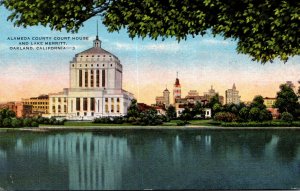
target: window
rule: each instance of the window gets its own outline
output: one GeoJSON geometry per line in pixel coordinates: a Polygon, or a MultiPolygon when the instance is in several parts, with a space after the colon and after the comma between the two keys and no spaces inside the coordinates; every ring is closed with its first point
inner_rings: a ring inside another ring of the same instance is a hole
{"type": "Polygon", "coordinates": [[[82,87],[82,79],[83,81],[82,76],[82,70],[79,70],[79,87],[82,87]]]}
{"type": "Polygon", "coordinates": [[[66,102],[66,98],[64,98],[64,102],[66,102]]]}
{"type": "Polygon", "coordinates": [[[91,79],[90,79],[91,81],[91,85],[89,86],[93,87],[94,85],[94,72],[95,71],[91,70],[91,76],[90,74],[91,79]]]}
{"type": "Polygon", "coordinates": [[[87,111],[87,98],[83,98],[83,110],[86,111],[87,111]]]}
{"type": "MultiPolygon", "coordinates": [[[[52,101],[55,102],[55,98],[52,98],[52,101]]],[[[29,103],[32,104],[32,102],[29,103]]]]}
{"type": "Polygon", "coordinates": [[[87,116],[87,112],[84,112],[84,116],[87,116]]]}
{"type": "Polygon", "coordinates": [[[102,70],[102,87],[105,87],[105,70],[102,70]]]}
{"type": "Polygon", "coordinates": [[[120,111],[120,105],[117,105],[117,113],[121,112],[120,111]]]}
{"type": "Polygon", "coordinates": [[[108,102],[108,98],[105,98],[105,102],[108,102]]]}
{"type": "Polygon", "coordinates": [[[72,64],[72,67],[74,67],[74,64],[72,64]]]}
{"type": "Polygon", "coordinates": [[[91,116],[94,116],[94,112],[91,112],[91,116]]]}
{"type": "Polygon", "coordinates": [[[85,87],[88,87],[88,71],[86,69],[85,74],[85,87]]]}
{"type": "Polygon", "coordinates": [[[68,112],[67,111],[67,107],[68,106],[64,105],[64,113],[68,112]]]}
{"type": "Polygon", "coordinates": [[[58,113],[62,112],[61,111],[61,107],[62,106],[58,105],[58,113]]]}
{"type": "Polygon", "coordinates": [[[61,102],[61,98],[59,96],[58,101],[59,102],[61,102]]]}
{"type": "Polygon", "coordinates": [[[113,114],[114,110],[114,105],[111,105],[111,111],[113,114]]]}
{"type": "Polygon", "coordinates": [[[120,102],[120,100],[121,99],[117,98],[117,102],[120,102]]]}
{"type": "Polygon", "coordinates": [[[100,74],[99,70],[96,70],[96,86],[99,87],[100,79],[100,74]]]}
{"type": "Polygon", "coordinates": [[[80,111],[80,98],[76,98],[76,110],[79,111],[80,111]]]}
{"type": "Polygon", "coordinates": [[[77,116],[81,115],[79,114],[81,113],[77,112],[77,116]]]}
{"type": "Polygon", "coordinates": [[[108,113],[109,112],[108,109],[108,105],[106,103],[105,108],[105,112],[108,113]]]}
{"type": "Polygon", "coordinates": [[[90,110],[93,111],[95,110],[95,98],[91,98],[90,103],[90,110]]]}

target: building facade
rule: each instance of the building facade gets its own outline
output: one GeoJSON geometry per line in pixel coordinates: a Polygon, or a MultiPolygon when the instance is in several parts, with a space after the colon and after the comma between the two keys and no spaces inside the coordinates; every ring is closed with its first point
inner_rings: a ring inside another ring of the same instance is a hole
{"type": "Polygon", "coordinates": [[[163,92],[163,96],[158,96],[155,98],[156,102],[156,105],[159,106],[164,106],[165,108],[169,107],[170,103],[170,93],[168,89],[166,88],[163,92]]]}
{"type": "Polygon", "coordinates": [[[204,92],[203,95],[204,95],[204,99],[208,100],[208,103],[211,99],[211,98],[218,94],[219,96],[219,101],[221,104],[222,106],[224,103],[224,97],[220,95],[219,94],[219,93],[215,91],[215,88],[214,90],[212,85],[211,87],[212,88],[207,91],[209,92],[204,92]]]}
{"type": "Polygon", "coordinates": [[[40,116],[44,114],[49,114],[49,96],[47,95],[41,95],[37,97],[33,97],[25,99],[23,97],[22,102],[25,105],[31,105],[32,107],[32,115],[35,116],[40,116]]]}
{"type": "Polygon", "coordinates": [[[231,103],[235,104],[239,104],[240,102],[239,90],[238,92],[234,83],[232,89],[229,89],[225,91],[226,103],[227,104],[231,104],[231,103]]]}
{"type": "Polygon", "coordinates": [[[265,97],[264,99],[263,97],[264,103],[264,105],[268,108],[273,108],[274,105],[276,101],[276,98],[265,97]]]}
{"type": "Polygon", "coordinates": [[[4,103],[0,104],[0,110],[3,109],[8,109],[14,111],[16,115],[16,117],[28,117],[32,116],[32,106],[30,105],[26,105],[22,102],[6,102],[8,103],[4,103]]]}
{"type": "Polygon", "coordinates": [[[122,116],[127,115],[127,110],[134,95],[122,89],[122,77],[123,68],[118,57],[101,48],[101,42],[97,35],[95,40],[93,42],[93,47],[75,55],[69,66],[70,74],[70,87],[63,90],[63,92],[53,94],[49,94],[49,116],[63,117],[70,120],[91,120],[97,117],[122,116]]]}

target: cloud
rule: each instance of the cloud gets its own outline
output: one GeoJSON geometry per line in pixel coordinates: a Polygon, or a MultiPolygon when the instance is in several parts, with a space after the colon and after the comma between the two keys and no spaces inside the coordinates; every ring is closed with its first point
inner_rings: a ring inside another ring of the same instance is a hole
{"type": "Polygon", "coordinates": [[[114,42],[116,43],[112,43],[112,45],[115,49],[129,51],[142,51],[161,52],[175,52],[181,49],[182,47],[177,42],[173,42],[169,43],[168,42],[152,43],[144,44],[134,43],[128,43],[114,42]]]}
{"type": "Polygon", "coordinates": [[[208,39],[204,39],[200,41],[201,43],[202,44],[214,46],[227,46],[234,45],[234,41],[224,40],[218,39],[214,39],[210,38],[208,39]]]}

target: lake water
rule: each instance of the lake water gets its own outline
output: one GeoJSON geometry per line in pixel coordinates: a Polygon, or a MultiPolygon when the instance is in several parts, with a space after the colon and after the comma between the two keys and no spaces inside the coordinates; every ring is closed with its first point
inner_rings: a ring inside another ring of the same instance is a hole
{"type": "Polygon", "coordinates": [[[78,132],[56,133],[0,133],[0,190],[21,189],[82,189],[86,190],[97,189],[225,189],[281,189],[300,188],[300,131],[126,131],[120,132],[112,131],[110,132],[78,132]]]}

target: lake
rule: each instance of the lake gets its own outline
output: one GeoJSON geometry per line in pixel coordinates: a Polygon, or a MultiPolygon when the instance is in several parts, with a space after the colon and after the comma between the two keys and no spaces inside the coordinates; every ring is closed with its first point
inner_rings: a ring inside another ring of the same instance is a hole
{"type": "Polygon", "coordinates": [[[265,130],[205,131],[194,131],[190,130],[182,131],[163,130],[131,131],[126,131],[37,133],[27,132],[0,133],[0,190],[21,189],[56,189],[74,189],[78,190],[105,189],[247,189],[300,189],[300,131],[265,130]]]}

